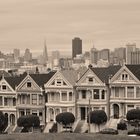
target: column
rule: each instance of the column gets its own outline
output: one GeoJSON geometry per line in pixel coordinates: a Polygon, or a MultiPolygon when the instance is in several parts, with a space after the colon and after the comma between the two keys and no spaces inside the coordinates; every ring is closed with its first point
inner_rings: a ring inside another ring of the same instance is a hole
{"type": "Polygon", "coordinates": [[[61,91],[59,91],[60,95],[60,101],[62,101],[62,95],[61,91]]]}
{"type": "Polygon", "coordinates": [[[125,98],[127,98],[127,86],[125,86],[125,98]]]}
{"type": "Polygon", "coordinates": [[[134,99],[136,99],[136,86],[134,86],[134,99]]]}
{"type": "Polygon", "coordinates": [[[30,104],[32,104],[32,94],[30,94],[30,104]]]}
{"type": "Polygon", "coordinates": [[[37,95],[37,105],[39,105],[39,94],[35,94],[37,95]]]}
{"type": "Polygon", "coordinates": [[[69,101],[69,92],[67,90],[67,101],[69,101]]]}
{"type": "Polygon", "coordinates": [[[2,106],[4,106],[4,96],[2,96],[2,106]]]}

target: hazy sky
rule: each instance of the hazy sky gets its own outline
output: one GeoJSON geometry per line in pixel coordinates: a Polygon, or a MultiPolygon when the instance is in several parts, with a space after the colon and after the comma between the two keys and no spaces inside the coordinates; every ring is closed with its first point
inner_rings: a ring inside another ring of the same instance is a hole
{"type": "Polygon", "coordinates": [[[51,51],[56,49],[62,51],[71,51],[71,39],[77,36],[83,40],[83,50],[89,50],[93,45],[99,49],[106,48],[111,48],[124,46],[128,42],[136,42],[138,47],[140,46],[140,0],[0,0],[0,47],[1,51],[8,51],[8,52],[14,48],[19,48],[23,50],[26,48],[30,48],[33,52],[41,52],[43,48],[44,40],[46,38],[47,45],[49,50],[51,51]]]}

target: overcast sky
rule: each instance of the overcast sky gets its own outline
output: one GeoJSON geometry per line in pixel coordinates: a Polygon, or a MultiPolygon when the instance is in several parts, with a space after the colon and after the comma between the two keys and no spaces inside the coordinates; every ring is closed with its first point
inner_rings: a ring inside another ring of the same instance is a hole
{"type": "Polygon", "coordinates": [[[48,50],[52,51],[56,49],[62,51],[71,51],[71,39],[77,36],[83,40],[83,50],[89,50],[93,45],[99,49],[106,48],[111,48],[120,47],[124,46],[127,42],[136,42],[137,46],[140,47],[140,0],[0,0],[0,47],[1,51],[11,51],[15,48],[19,48],[23,50],[26,48],[28,48],[35,52],[39,52],[43,50],[44,39],[46,39],[48,50]]]}

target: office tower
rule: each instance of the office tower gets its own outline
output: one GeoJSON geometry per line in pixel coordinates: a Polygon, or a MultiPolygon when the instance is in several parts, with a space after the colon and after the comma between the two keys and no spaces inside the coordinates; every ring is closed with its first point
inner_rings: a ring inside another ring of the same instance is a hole
{"type": "Polygon", "coordinates": [[[131,64],[140,64],[140,51],[136,50],[138,51],[132,52],[131,53],[131,64]]]}
{"type": "Polygon", "coordinates": [[[114,51],[114,59],[116,59],[117,64],[124,65],[122,64],[126,62],[126,48],[121,47],[119,48],[115,48],[114,51]]]}
{"type": "Polygon", "coordinates": [[[126,64],[131,64],[131,53],[136,51],[136,44],[134,43],[130,43],[126,44],[126,64]]]}
{"type": "Polygon", "coordinates": [[[17,61],[19,60],[20,54],[20,50],[18,49],[14,49],[13,52],[14,56],[14,60],[17,61]]]}
{"type": "Polygon", "coordinates": [[[72,58],[75,58],[76,56],[77,55],[82,54],[82,40],[80,38],[76,37],[72,40],[72,58]]]}
{"type": "Polygon", "coordinates": [[[98,58],[99,53],[97,49],[93,47],[92,49],[91,47],[90,54],[91,64],[97,64],[98,58]]]}
{"type": "Polygon", "coordinates": [[[105,60],[109,61],[110,54],[110,50],[108,49],[103,49],[99,51],[99,59],[105,60]]]}
{"type": "Polygon", "coordinates": [[[52,51],[52,63],[53,67],[58,67],[59,66],[60,52],[56,50],[57,51],[52,51]]]}
{"type": "Polygon", "coordinates": [[[47,50],[46,41],[45,39],[44,44],[43,57],[43,62],[42,62],[45,66],[48,62],[48,55],[47,50]]]}
{"type": "Polygon", "coordinates": [[[28,62],[32,60],[32,54],[29,49],[26,49],[24,55],[24,61],[27,61],[28,62]]]}

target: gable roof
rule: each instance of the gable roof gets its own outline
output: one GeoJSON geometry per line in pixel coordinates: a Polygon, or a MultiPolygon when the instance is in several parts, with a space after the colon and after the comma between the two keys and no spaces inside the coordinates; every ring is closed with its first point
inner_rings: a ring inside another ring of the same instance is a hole
{"type": "Polygon", "coordinates": [[[25,78],[26,74],[22,74],[24,75],[16,76],[4,77],[4,78],[9,84],[14,90],[15,88],[15,87],[19,85],[21,81],[25,78]]]}
{"type": "Polygon", "coordinates": [[[44,84],[48,82],[52,76],[57,72],[55,71],[51,71],[51,72],[44,74],[29,74],[34,81],[39,85],[37,86],[44,86],[44,84]]]}
{"type": "Polygon", "coordinates": [[[91,70],[99,77],[101,81],[106,83],[107,84],[108,84],[109,78],[110,77],[114,76],[116,73],[121,67],[120,65],[114,65],[116,66],[112,65],[114,66],[104,67],[90,67],[91,70]]]}
{"type": "Polygon", "coordinates": [[[78,74],[77,71],[73,70],[64,70],[60,71],[62,74],[71,85],[75,85],[76,82],[78,78],[78,74]]]}
{"type": "Polygon", "coordinates": [[[140,65],[126,65],[126,66],[134,75],[135,77],[136,75],[136,79],[137,77],[140,81],[140,65]]]}

